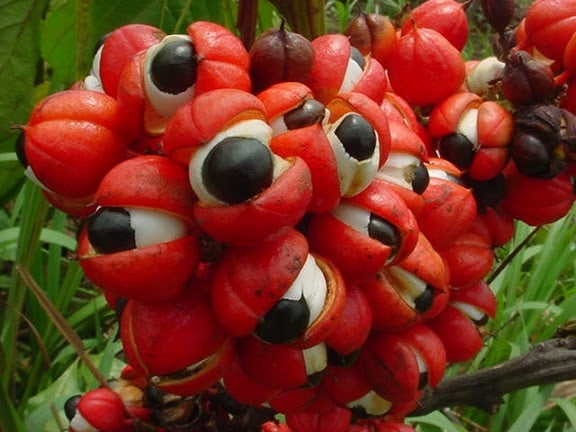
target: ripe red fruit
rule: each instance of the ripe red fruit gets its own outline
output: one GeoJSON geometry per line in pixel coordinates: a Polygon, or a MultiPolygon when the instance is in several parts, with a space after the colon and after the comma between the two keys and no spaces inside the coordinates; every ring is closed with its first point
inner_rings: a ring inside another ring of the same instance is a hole
{"type": "Polygon", "coordinates": [[[530,6],[526,13],[525,29],[527,37],[527,41],[532,44],[540,52],[551,59],[556,60],[562,60],[562,57],[569,40],[576,31],[576,3],[572,0],[536,0],[530,6]]]}
{"type": "Polygon", "coordinates": [[[414,27],[414,29],[401,37],[388,59],[388,75],[393,90],[400,96],[412,104],[423,106],[436,104],[459,89],[465,77],[465,63],[459,51],[443,36],[435,30],[424,28],[414,27]]]}
{"type": "Polygon", "coordinates": [[[53,193],[66,198],[82,198],[91,196],[95,193],[101,180],[110,169],[127,157],[127,141],[121,124],[119,106],[114,98],[100,92],[67,90],[50,95],[37,104],[32,112],[28,122],[24,127],[25,139],[23,149],[28,166],[38,183],[53,193]]]}
{"type": "Polygon", "coordinates": [[[415,25],[421,28],[427,28],[435,30],[442,34],[454,47],[460,51],[464,48],[468,38],[468,21],[465,10],[465,4],[454,0],[428,0],[413,9],[401,27],[402,35],[412,31],[415,25]]]}

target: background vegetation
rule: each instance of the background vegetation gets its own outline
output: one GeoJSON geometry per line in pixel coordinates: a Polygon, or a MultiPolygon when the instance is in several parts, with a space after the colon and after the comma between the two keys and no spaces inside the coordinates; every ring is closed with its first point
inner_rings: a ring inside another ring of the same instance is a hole
{"type": "MultiPolygon", "coordinates": [[[[100,293],[85,281],[74,257],[76,221],[49,206],[35,185],[26,181],[13,149],[18,133],[13,127],[25,123],[34,103],[50,93],[66,88],[89,71],[94,47],[101,36],[119,26],[131,22],[143,22],[158,26],[169,33],[183,32],[190,21],[206,19],[235,29],[237,2],[229,0],[17,0],[0,0],[0,184],[0,431],[9,432],[65,430],[67,424],[60,408],[67,397],[97,386],[97,379],[89,372],[23,281],[16,269],[25,268],[74,329],[104,376],[113,376],[120,368],[116,320],[100,293]]],[[[568,326],[576,310],[576,259],[574,211],[561,220],[538,230],[527,244],[522,243],[535,229],[519,223],[515,237],[509,245],[497,250],[497,266],[514,251],[518,252],[491,283],[500,303],[497,318],[488,324],[485,349],[471,362],[450,368],[449,374],[459,374],[496,364],[525,352],[535,343],[551,338],[560,327],[568,326]]],[[[576,387],[565,385],[536,387],[506,395],[504,403],[494,415],[474,409],[454,407],[413,420],[422,431],[576,431],[576,387]]],[[[409,2],[389,0],[345,1],[328,0],[326,4],[326,29],[331,32],[341,31],[351,17],[360,10],[377,11],[399,20],[409,2]]],[[[491,35],[475,1],[470,6],[471,37],[464,54],[470,59],[491,55],[491,35]]],[[[269,1],[260,0],[257,32],[279,24],[279,14],[269,1]]],[[[530,1],[519,2],[519,13],[530,1]]]]}

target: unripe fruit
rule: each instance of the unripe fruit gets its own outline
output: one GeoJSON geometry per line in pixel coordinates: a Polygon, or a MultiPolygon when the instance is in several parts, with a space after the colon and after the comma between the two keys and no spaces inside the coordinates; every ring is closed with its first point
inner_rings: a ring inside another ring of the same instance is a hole
{"type": "Polygon", "coordinates": [[[254,43],[250,50],[250,74],[255,92],[259,92],[274,84],[285,81],[306,82],[311,71],[314,54],[310,41],[300,34],[288,31],[282,25],[277,29],[270,29],[263,33],[254,43]]]}

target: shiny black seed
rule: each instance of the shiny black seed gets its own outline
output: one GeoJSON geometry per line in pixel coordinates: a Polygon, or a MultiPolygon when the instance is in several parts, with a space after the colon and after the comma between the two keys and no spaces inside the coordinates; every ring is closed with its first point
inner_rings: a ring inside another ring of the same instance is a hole
{"type": "Polygon", "coordinates": [[[269,343],[276,344],[280,344],[292,342],[303,336],[307,328],[310,316],[310,312],[307,304],[303,296],[298,300],[294,300],[282,299],[276,303],[274,307],[268,311],[254,330],[254,334],[262,340],[269,343]]]}
{"type": "Polygon", "coordinates": [[[401,242],[401,237],[396,227],[387,221],[371,212],[368,227],[368,233],[370,237],[392,248],[392,255],[396,254],[401,242]]]}
{"type": "Polygon", "coordinates": [[[465,135],[458,133],[453,133],[440,138],[438,145],[438,149],[440,156],[452,163],[460,169],[465,170],[471,166],[476,152],[473,144],[465,135]]]}
{"type": "Polygon", "coordinates": [[[481,327],[487,324],[489,317],[486,313],[482,317],[482,318],[476,320],[472,320],[476,326],[481,327]]]}
{"type": "Polygon", "coordinates": [[[511,144],[511,156],[519,171],[526,176],[547,179],[551,178],[558,174],[565,166],[563,161],[555,157],[549,146],[551,144],[542,140],[536,135],[524,133],[517,133],[511,144]]]}
{"type": "Polygon", "coordinates": [[[432,286],[427,286],[424,292],[418,297],[414,301],[415,305],[415,309],[420,313],[424,313],[431,308],[434,299],[433,290],[432,286]]]}
{"type": "Polygon", "coordinates": [[[422,390],[423,388],[427,386],[428,382],[428,372],[420,372],[419,377],[418,390],[422,390]]]}
{"type": "Polygon", "coordinates": [[[91,216],[87,222],[88,237],[91,244],[96,252],[102,254],[107,254],[136,248],[135,239],[135,233],[130,223],[130,216],[129,212],[121,208],[101,208],[96,213],[91,216]]]}
{"type": "Polygon", "coordinates": [[[306,127],[314,124],[321,123],[325,115],[325,105],[314,99],[308,99],[302,104],[284,115],[284,122],[289,130],[306,127]]]}
{"type": "Polygon", "coordinates": [[[202,170],[202,177],[207,190],[218,199],[229,204],[235,204],[243,202],[255,196],[270,186],[273,179],[273,159],[269,148],[256,139],[239,137],[228,137],[213,147],[206,158],[202,170]]]}
{"type": "Polygon", "coordinates": [[[426,189],[429,183],[429,174],[428,170],[424,164],[420,163],[414,170],[412,174],[412,179],[411,183],[413,191],[418,194],[422,194],[426,189]]]}
{"type": "Polygon", "coordinates": [[[344,355],[338,353],[334,350],[332,348],[328,347],[327,351],[327,355],[328,363],[335,366],[340,367],[347,367],[353,364],[357,358],[360,352],[359,349],[351,352],[351,353],[344,355]]]}
{"type": "Polygon", "coordinates": [[[29,166],[27,159],[25,152],[25,135],[23,131],[18,137],[16,140],[15,145],[15,150],[18,160],[23,167],[26,168],[29,166]]]}
{"type": "Polygon", "coordinates": [[[76,395],[67,399],[64,405],[64,411],[66,416],[69,421],[71,421],[75,415],[78,404],[81,398],[81,395],[76,395]]]}
{"type": "Polygon", "coordinates": [[[168,42],[157,52],[151,63],[151,79],[158,89],[166,93],[177,94],[184,92],[196,82],[197,72],[197,63],[196,52],[191,42],[182,39],[168,42]]]}
{"type": "Polygon", "coordinates": [[[491,179],[483,181],[472,180],[469,176],[465,175],[462,177],[465,186],[471,189],[474,197],[478,206],[478,211],[484,213],[488,207],[496,208],[500,202],[504,199],[507,189],[507,183],[504,175],[501,173],[491,179]]]}
{"type": "Polygon", "coordinates": [[[351,114],[346,116],[336,129],[335,133],[343,145],[347,153],[352,157],[359,161],[365,160],[371,158],[376,148],[377,139],[375,131],[369,122],[364,118],[357,114],[351,114]]]}
{"type": "Polygon", "coordinates": [[[357,48],[353,47],[351,47],[350,58],[358,64],[363,71],[366,65],[366,62],[365,58],[357,48]]]}

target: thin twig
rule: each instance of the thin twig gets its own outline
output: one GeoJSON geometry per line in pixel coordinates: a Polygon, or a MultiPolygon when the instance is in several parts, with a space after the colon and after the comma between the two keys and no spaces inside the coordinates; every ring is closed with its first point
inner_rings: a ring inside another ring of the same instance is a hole
{"type": "Polygon", "coordinates": [[[496,278],[506,267],[518,254],[535,235],[539,231],[542,226],[536,226],[526,237],[523,241],[514,248],[498,266],[491,275],[487,278],[486,282],[489,284],[493,282],[496,278]]]}

